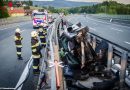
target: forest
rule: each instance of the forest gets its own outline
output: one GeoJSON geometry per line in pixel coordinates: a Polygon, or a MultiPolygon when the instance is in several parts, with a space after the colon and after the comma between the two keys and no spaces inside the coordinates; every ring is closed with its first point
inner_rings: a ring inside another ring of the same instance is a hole
{"type": "Polygon", "coordinates": [[[70,8],[57,8],[57,9],[53,7],[49,6],[48,8],[50,12],[54,13],[65,12],[63,13],[67,14],[74,13],[72,14],[76,13],[80,13],[95,14],[103,13],[108,14],[114,14],[118,15],[116,14],[130,15],[130,4],[124,4],[118,3],[115,1],[104,1],[104,2],[91,6],[85,6],[70,8]]]}

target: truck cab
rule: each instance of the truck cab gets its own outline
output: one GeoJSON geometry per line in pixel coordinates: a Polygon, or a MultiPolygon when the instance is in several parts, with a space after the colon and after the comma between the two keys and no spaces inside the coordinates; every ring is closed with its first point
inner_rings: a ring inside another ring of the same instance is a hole
{"type": "Polygon", "coordinates": [[[36,27],[43,27],[45,23],[47,24],[48,23],[47,20],[47,15],[43,12],[36,12],[32,14],[33,26],[34,30],[36,27]]]}

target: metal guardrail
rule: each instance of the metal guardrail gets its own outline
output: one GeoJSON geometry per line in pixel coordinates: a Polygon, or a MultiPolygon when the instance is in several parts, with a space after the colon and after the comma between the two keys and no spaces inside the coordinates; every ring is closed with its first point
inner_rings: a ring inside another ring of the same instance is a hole
{"type": "MultiPolygon", "coordinates": [[[[47,44],[44,50],[44,54],[43,52],[44,57],[41,63],[42,65],[41,66],[41,70],[38,81],[37,90],[41,89],[40,88],[40,84],[44,75],[45,75],[46,70],[45,70],[47,66],[45,68],[45,61],[47,65],[47,62],[49,58],[48,56],[47,58],[47,53],[48,53],[47,49],[52,47],[50,43],[50,40],[52,36],[53,31],[52,33],[53,29],[54,24],[53,26],[53,24],[47,29],[48,33],[47,31],[46,42],[47,44]],[[49,43],[50,45],[51,46],[48,45],[49,43]]],[[[55,74],[54,69],[52,72],[54,76],[55,74]]],[[[53,78],[51,79],[55,79],[53,81],[56,79],[54,78],[56,77],[52,76],[53,78]]],[[[51,58],[51,62],[52,61],[55,59],[51,58]]],[[[52,55],[54,54],[50,54],[52,55]]],[[[52,57],[54,56],[50,56],[52,57]]]]}
{"type": "MultiPolygon", "coordinates": [[[[120,60],[120,63],[119,64],[121,65],[120,76],[120,86],[123,86],[125,81],[126,75],[126,70],[128,69],[127,65],[128,67],[128,62],[130,62],[130,49],[128,49],[122,46],[110,41],[111,40],[109,40],[102,38],[102,37],[90,32],[89,31],[87,35],[88,39],[88,43],[89,41],[90,45],[92,45],[92,46],[95,51],[96,46],[102,41],[100,40],[105,40],[108,44],[108,50],[107,65],[107,70],[110,70],[112,66],[112,61],[114,58],[112,57],[116,56],[114,55],[119,56],[120,60]]],[[[68,22],[68,25],[72,25],[72,23],[68,22]]]]}
{"type": "Polygon", "coordinates": [[[89,44],[90,42],[94,50],[96,47],[96,46],[98,43],[99,42],[102,40],[105,40],[108,44],[109,45],[108,48],[108,53],[107,66],[107,70],[110,70],[112,66],[112,62],[114,54],[118,55],[120,58],[120,62],[122,63],[118,63],[121,65],[120,76],[120,83],[122,87],[125,81],[126,73],[127,66],[128,64],[127,65],[129,58],[130,60],[130,49],[128,49],[124,47],[117,44],[115,44],[115,43],[105,39],[100,36],[97,35],[90,32],[88,34],[88,38],[89,44]]]}
{"type": "Polygon", "coordinates": [[[58,90],[56,89],[60,87],[60,83],[58,82],[60,82],[58,78],[60,77],[59,72],[58,66],[60,66],[60,62],[56,59],[59,59],[55,57],[58,56],[59,53],[57,49],[54,48],[58,46],[57,28],[57,24],[58,26],[59,21],[57,18],[54,23],[47,29],[47,37],[46,35],[47,42],[46,40],[47,44],[44,50],[44,59],[42,61],[41,70],[38,82],[37,89],[38,90],[43,90],[39,88],[40,84],[41,80],[42,82],[42,77],[43,77],[46,71],[45,72],[45,68],[44,64],[46,60],[47,61],[51,64],[50,65],[49,67],[52,69],[50,71],[51,75],[50,73],[51,85],[51,90],[58,90]],[[47,50],[48,48],[50,52],[50,56],[48,58],[47,56],[48,52],[47,50]]]}
{"type": "Polygon", "coordinates": [[[24,16],[20,17],[12,17],[1,19],[0,20],[0,26],[5,25],[11,24],[14,23],[23,22],[31,20],[31,17],[29,16],[24,16]]]}

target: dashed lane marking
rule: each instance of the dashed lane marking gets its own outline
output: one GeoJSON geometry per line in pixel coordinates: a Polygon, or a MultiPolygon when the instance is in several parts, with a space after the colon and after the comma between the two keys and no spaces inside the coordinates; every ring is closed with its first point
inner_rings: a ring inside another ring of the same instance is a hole
{"type": "Polygon", "coordinates": [[[125,43],[130,45],[130,42],[126,41],[124,41],[125,43]]]}
{"type": "Polygon", "coordinates": [[[124,31],[116,28],[111,28],[111,29],[117,31],[122,32],[124,31]]]}
{"type": "Polygon", "coordinates": [[[100,20],[95,20],[91,18],[87,17],[86,18],[97,22],[109,24],[113,24],[117,26],[120,26],[130,28],[130,27],[121,25],[116,24],[112,23],[108,23],[100,20]]]}
{"type": "Polygon", "coordinates": [[[93,24],[98,25],[97,23],[93,23],[93,24]]]}

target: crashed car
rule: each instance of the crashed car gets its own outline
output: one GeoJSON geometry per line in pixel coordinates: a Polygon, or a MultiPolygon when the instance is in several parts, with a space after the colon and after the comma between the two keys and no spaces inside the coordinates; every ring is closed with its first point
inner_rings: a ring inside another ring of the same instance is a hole
{"type": "Polygon", "coordinates": [[[70,26],[65,30],[64,31],[59,38],[60,53],[60,57],[61,59],[64,63],[63,73],[66,81],[66,83],[68,90],[114,90],[114,88],[118,86],[119,76],[119,71],[115,73],[112,72],[112,69],[111,71],[107,71],[106,69],[107,59],[106,60],[107,56],[108,45],[105,41],[101,41],[97,46],[95,50],[95,52],[89,42],[88,43],[86,35],[89,30],[89,29],[87,26],[82,28],[81,23],[78,23],[71,26],[70,26]]]}

